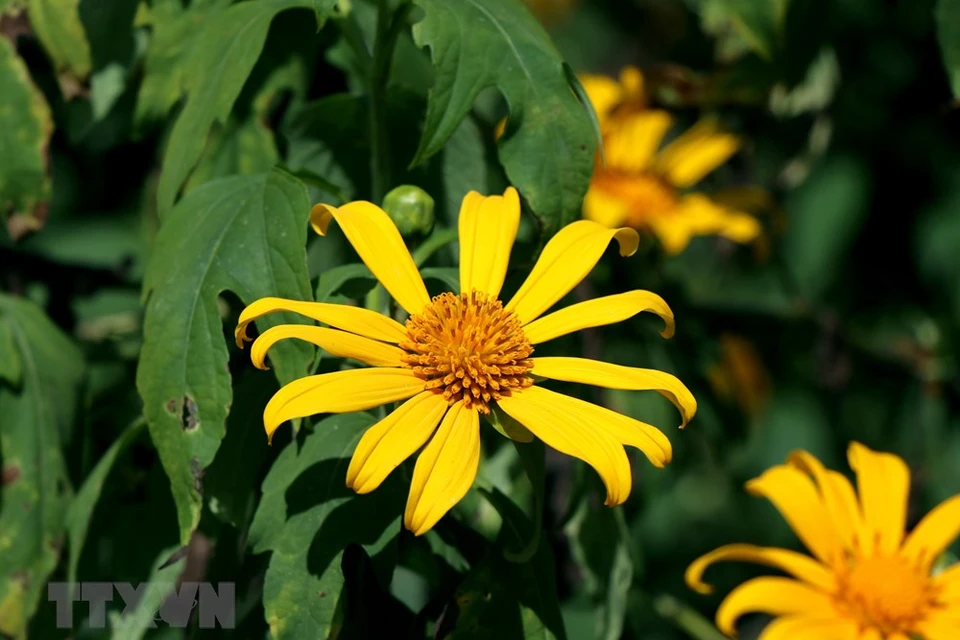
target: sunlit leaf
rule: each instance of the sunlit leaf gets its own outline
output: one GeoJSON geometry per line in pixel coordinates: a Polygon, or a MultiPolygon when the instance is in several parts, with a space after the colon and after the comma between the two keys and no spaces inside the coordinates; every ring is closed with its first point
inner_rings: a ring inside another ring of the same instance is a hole
{"type": "MultiPolygon", "coordinates": [[[[23,61],[16,53],[9,40],[0,37],[0,93],[4,105],[0,112],[0,218],[12,213],[25,213],[22,223],[28,228],[36,229],[42,224],[50,194],[50,182],[47,170],[47,148],[53,128],[50,111],[42,95],[33,84],[23,61]]],[[[20,234],[12,231],[14,237],[20,234]]]]}
{"type": "Polygon", "coordinates": [[[440,150],[473,106],[474,100],[484,88],[495,87],[501,91],[509,107],[508,125],[499,145],[499,156],[509,178],[550,233],[579,217],[582,200],[592,172],[596,142],[587,112],[572,91],[563,68],[563,60],[536,19],[516,0],[466,0],[454,3],[437,0],[416,0],[426,17],[414,26],[414,39],[421,46],[429,47],[437,73],[428,104],[425,128],[414,162],[421,162],[440,150]]]}
{"type": "Polygon", "coordinates": [[[58,71],[67,71],[79,80],[85,79],[92,69],[92,62],[90,48],[79,11],[80,0],[30,0],[28,11],[31,26],[58,71]]]}
{"type": "Polygon", "coordinates": [[[264,608],[273,639],[328,638],[334,630],[337,617],[346,605],[345,579],[341,565],[344,548],[349,544],[361,544],[372,558],[382,583],[389,583],[397,551],[391,543],[399,531],[404,494],[395,474],[373,493],[357,496],[345,483],[349,460],[362,434],[374,421],[366,414],[344,414],[324,419],[301,441],[288,444],[274,464],[263,485],[263,495],[248,537],[255,553],[272,551],[263,589],[264,608]]]}
{"type": "Polygon", "coordinates": [[[314,9],[318,22],[322,24],[322,19],[340,11],[339,0],[262,0],[233,5],[217,14],[215,20],[208,20],[189,53],[183,73],[187,100],[173,128],[166,149],[158,192],[158,202],[161,213],[171,208],[181,187],[202,154],[209,131],[214,122],[225,122],[263,48],[272,19],[280,12],[295,8],[314,9]]]}
{"type": "MultiPolygon", "coordinates": [[[[212,462],[224,432],[224,423],[232,400],[231,379],[227,366],[228,355],[217,300],[222,291],[233,291],[246,305],[261,297],[272,296],[309,300],[311,296],[304,249],[309,205],[304,186],[284,172],[218,179],[194,190],[163,220],[145,277],[144,293],[148,298],[144,327],[144,344],[137,374],[137,385],[145,404],[144,409],[153,439],[170,480],[177,507],[181,534],[184,544],[200,518],[203,470],[212,462]]],[[[291,342],[271,349],[271,363],[281,383],[305,375],[312,359],[308,348],[291,342]]],[[[261,329],[284,320],[284,314],[274,314],[260,322],[261,329]]]]}

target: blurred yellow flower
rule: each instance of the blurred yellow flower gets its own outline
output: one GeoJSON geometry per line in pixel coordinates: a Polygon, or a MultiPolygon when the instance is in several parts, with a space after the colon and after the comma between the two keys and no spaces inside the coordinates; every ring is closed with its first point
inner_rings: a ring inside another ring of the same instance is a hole
{"type": "Polygon", "coordinates": [[[848,453],[850,467],[856,472],[857,492],[843,474],[826,469],[810,454],[800,450],[790,455],[785,465],[775,466],[747,484],[748,491],[771,500],[815,558],[784,549],[738,544],[727,545],[697,559],[686,571],[686,583],[703,594],[712,590],[700,579],[707,567],[718,561],[731,560],[749,561],[772,566],[794,577],[758,577],[742,584],[725,597],[715,619],[721,632],[733,637],[737,618],[748,612],[764,612],[778,617],[763,632],[758,640],[818,639],[829,640],[908,640],[913,637],[929,640],[956,640],[960,635],[960,564],[933,575],[934,560],[960,535],[960,494],[949,499],[927,514],[909,535],[905,535],[910,478],[908,466],[896,455],[875,452],[860,444],[851,443],[848,453]]]}
{"type": "Polygon", "coordinates": [[[715,120],[703,119],[671,142],[661,148],[661,143],[674,122],[669,112],[645,108],[643,77],[639,70],[629,66],[621,72],[619,81],[605,76],[586,75],[580,78],[598,116],[604,147],[604,161],[598,156],[592,180],[583,205],[584,217],[609,227],[623,225],[651,229],[669,254],[682,252],[694,235],[721,235],[739,243],[750,242],[759,236],[761,229],[756,219],[747,213],[724,205],[701,193],[684,191],[694,186],[738,151],[740,144],[738,138],[721,130],[715,120]]]}
{"type": "Polygon", "coordinates": [[[752,342],[740,336],[724,332],[719,338],[720,357],[718,362],[707,371],[707,378],[715,392],[721,397],[734,400],[746,415],[754,418],[759,415],[769,398],[772,384],[767,370],[758,351],[752,342]]]}
{"type": "Polygon", "coordinates": [[[251,360],[263,369],[267,351],[279,340],[294,338],[311,342],[335,356],[357,360],[371,366],[306,377],[285,385],[269,402],[263,416],[268,439],[285,420],[316,414],[362,411],[397,401],[406,401],[365,433],[354,452],[347,474],[347,485],[362,494],[376,489],[399,464],[425,445],[415,465],[404,521],[418,536],[427,531],[468,492],[476,476],[480,457],[479,417],[497,408],[518,422],[502,425],[512,438],[527,442],[535,436],[562,453],[580,458],[595,468],[606,485],[608,505],[623,503],[631,492],[631,472],[624,445],[636,447],[658,468],[671,461],[671,443],[657,428],[596,405],[542,388],[537,381],[547,379],[633,390],[657,390],[681,411],[684,426],[696,412],[696,400],[676,377],[661,371],[620,366],[581,358],[532,356],[533,346],[582,329],[616,323],[648,310],[665,320],[664,338],[674,331],[673,313],[661,297],[648,291],[637,290],[578,303],[541,317],[589,273],[613,238],[619,242],[621,255],[629,256],[637,249],[638,234],[630,228],[610,229],[584,219],[564,227],[547,244],[529,276],[506,305],[499,300],[520,218],[520,198],[512,186],[501,196],[484,197],[472,191],[463,200],[459,218],[460,262],[460,293],[444,293],[431,299],[397,228],[383,210],[368,202],[353,202],[339,208],[318,204],[311,211],[311,225],[322,236],[334,219],[365,264],[409,316],[405,325],[375,311],[344,305],[263,298],[243,310],[236,331],[237,344],[242,345],[249,322],[279,309],[297,313],[331,326],[281,325],[266,330],[252,345],[251,360]]]}
{"type": "Polygon", "coordinates": [[[546,26],[550,26],[563,20],[568,16],[579,0],[524,0],[525,4],[539,21],[546,26]]]}

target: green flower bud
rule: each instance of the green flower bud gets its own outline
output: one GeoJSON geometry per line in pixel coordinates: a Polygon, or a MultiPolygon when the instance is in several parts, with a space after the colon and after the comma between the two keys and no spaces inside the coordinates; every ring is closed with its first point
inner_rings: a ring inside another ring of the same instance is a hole
{"type": "Polygon", "coordinates": [[[434,199],[423,190],[418,187],[410,185],[401,185],[390,191],[385,197],[383,203],[383,208],[397,226],[403,236],[428,233],[432,228],[434,221],[434,199]]]}

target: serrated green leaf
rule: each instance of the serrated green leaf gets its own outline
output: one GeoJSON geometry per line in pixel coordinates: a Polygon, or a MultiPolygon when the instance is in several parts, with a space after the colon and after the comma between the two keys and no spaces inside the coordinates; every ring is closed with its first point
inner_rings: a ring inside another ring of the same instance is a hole
{"type": "Polygon", "coordinates": [[[262,0],[233,5],[217,14],[215,20],[207,20],[190,53],[184,72],[187,100],[174,126],[166,149],[158,191],[158,206],[162,214],[171,208],[181,187],[201,156],[211,127],[216,122],[226,122],[234,103],[261,53],[272,20],[280,12],[298,7],[314,9],[318,19],[325,15],[332,15],[337,7],[337,0],[262,0]]]}
{"type": "Polygon", "coordinates": [[[371,494],[359,496],[346,486],[345,481],[349,459],[363,433],[374,421],[369,414],[343,414],[324,419],[302,441],[289,443],[275,462],[264,482],[261,501],[250,530],[249,539],[256,553],[273,551],[265,578],[263,596],[265,613],[273,639],[300,638],[327,638],[335,628],[338,609],[344,607],[345,583],[340,561],[347,544],[361,543],[372,558],[382,581],[388,582],[397,551],[391,543],[399,531],[404,492],[395,474],[371,494]]]}
{"type": "MultiPolygon", "coordinates": [[[[50,182],[47,169],[47,148],[53,129],[53,124],[49,108],[40,92],[33,84],[23,61],[16,53],[10,41],[0,37],[0,93],[3,97],[0,107],[0,216],[4,217],[11,212],[22,212],[29,215],[44,209],[50,196],[50,182]]],[[[34,226],[41,225],[38,220],[34,226]]]]}
{"type": "Polygon", "coordinates": [[[89,75],[92,65],[90,48],[79,11],[80,0],[30,0],[28,14],[31,26],[53,63],[57,71],[67,71],[78,79],[83,80],[89,75]]]}
{"type": "MultiPolygon", "coordinates": [[[[309,300],[311,295],[304,248],[309,204],[304,186],[286,173],[275,171],[265,174],[219,179],[192,191],[163,221],[144,280],[144,295],[149,296],[144,323],[144,345],[136,377],[152,437],[171,483],[184,545],[200,519],[202,472],[212,461],[224,433],[224,424],[232,399],[228,357],[217,302],[220,293],[229,289],[247,305],[266,295],[309,300]]],[[[271,353],[271,362],[281,383],[305,375],[312,360],[310,347],[294,343],[278,345],[271,353]]],[[[261,330],[290,318],[285,314],[275,314],[258,324],[261,330]]]]}
{"type": "Polygon", "coordinates": [[[230,0],[209,0],[205,2],[193,2],[185,9],[181,0],[156,0],[150,9],[149,22],[152,31],[146,54],[144,77],[138,94],[135,116],[136,123],[141,126],[148,121],[162,119],[183,95],[185,82],[184,78],[186,58],[206,20],[231,3],[230,0]]]}
{"type": "Polygon", "coordinates": [[[144,419],[139,419],[124,431],[122,435],[113,443],[84,481],[67,511],[65,525],[67,532],[69,549],[68,580],[71,585],[76,583],[77,571],[82,550],[93,514],[104,485],[117,458],[141,433],[146,425],[144,419]]]}
{"type": "Polygon", "coordinates": [[[83,358],[77,347],[50,321],[39,307],[26,300],[0,294],[0,322],[12,336],[22,364],[22,377],[17,387],[0,382],[0,448],[3,454],[2,482],[0,488],[0,633],[19,638],[24,637],[27,622],[38,606],[46,580],[57,564],[62,541],[64,520],[72,492],[62,449],[72,427],[83,373],[83,358]]]}
{"type": "Polygon", "coordinates": [[[472,107],[476,97],[484,88],[497,87],[510,105],[507,129],[499,144],[499,157],[511,182],[518,188],[549,234],[580,216],[580,208],[593,168],[596,143],[588,115],[569,86],[561,57],[536,19],[516,0],[466,0],[454,3],[438,0],[414,0],[425,11],[425,18],[412,28],[417,45],[429,47],[438,76],[429,97],[425,128],[414,162],[420,163],[440,150],[472,107]]]}
{"type": "Polygon", "coordinates": [[[950,84],[954,97],[960,97],[960,0],[938,0],[935,9],[935,17],[940,47],[950,84]]]}

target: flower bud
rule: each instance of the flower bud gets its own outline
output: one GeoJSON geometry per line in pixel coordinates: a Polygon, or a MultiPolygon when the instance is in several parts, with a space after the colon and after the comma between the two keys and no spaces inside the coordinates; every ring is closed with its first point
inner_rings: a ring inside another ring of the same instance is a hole
{"type": "Polygon", "coordinates": [[[432,228],[434,221],[434,199],[421,188],[410,185],[401,185],[387,193],[383,202],[383,208],[394,222],[403,236],[428,233],[432,228]]]}

